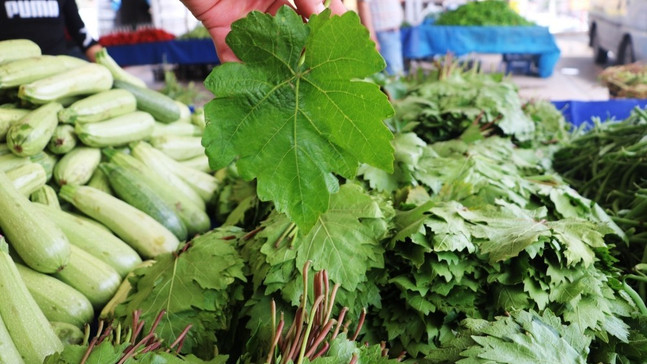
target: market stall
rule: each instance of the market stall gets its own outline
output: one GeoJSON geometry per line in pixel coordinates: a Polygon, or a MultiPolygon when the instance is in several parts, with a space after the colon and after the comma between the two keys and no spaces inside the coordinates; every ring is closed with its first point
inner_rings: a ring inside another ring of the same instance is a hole
{"type": "Polygon", "coordinates": [[[404,58],[415,59],[423,59],[435,56],[440,56],[450,53],[460,56],[472,53],[530,55],[535,56],[538,77],[550,77],[560,56],[560,51],[556,44],[554,37],[546,27],[532,26],[442,26],[427,23],[412,27],[406,27],[402,29],[404,58]]]}
{"type": "Polygon", "coordinates": [[[560,56],[560,51],[553,36],[547,27],[538,26],[517,13],[505,1],[472,1],[448,11],[438,12],[427,16],[422,22],[415,25],[403,27],[402,32],[404,58],[413,59],[425,59],[450,53],[456,56],[461,56],[473,53],[492,54],[503,54],[502,59],[506,66],[506,73],[519,70],[524,74],[535,75],[543,78],[550,77],[560,56]]]}

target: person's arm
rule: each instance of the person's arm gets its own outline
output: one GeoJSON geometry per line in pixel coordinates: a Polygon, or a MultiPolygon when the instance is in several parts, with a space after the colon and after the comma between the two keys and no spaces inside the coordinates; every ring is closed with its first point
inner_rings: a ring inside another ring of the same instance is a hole
{"type": "Polygon", "coordinates": [[[65,0],[63,3],[63,7],[61,10],[65,20],[66,29],[75,42],[83,51],[89,60],[93,62],[95,61],[95,55],[102,47],[97,41],[90,36],[84,23],[79,14],[79,11],[75,0],[65,0]]]}
{"type": "Polygon", "coordinates": [[[373,24],[369,1],[358,0],[357,4],[357,8],[358,14],[363,25],[367,28],[369,32],[370,38],[376,45],[376,47],[379,51],[379,44],[373,24]]]}
{"type": "MultiPolygon", "coordinates": [[[[323,0],[294,0],[294,6],[287,0],[181,0],[184,4],[192,13],[205,27],[209,32],[213,40],[219,59],[223,62],[237,61],[238,60],[225,41],[226,36],[231,29],[231,24],[235,21],[246,16],[250,12],[255,10],[272,14],[276,13],[280,7],[286,5],[294,7],[297,13],[306,18],[315,13],[319,13],[324,10],[323,0]]],[[[334,14],[343,14],[346,10],[341,0],[331,0],[330,8],[334,14]]]]}

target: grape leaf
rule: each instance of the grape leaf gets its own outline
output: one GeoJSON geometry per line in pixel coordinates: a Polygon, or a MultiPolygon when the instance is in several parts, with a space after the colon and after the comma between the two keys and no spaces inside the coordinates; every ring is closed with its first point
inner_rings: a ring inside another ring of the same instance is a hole
{"type": "Polygon", "coordinates": [[[332,16],[329,10],[311,17],[307,23],[289,7],[283,7],[273,16],[255,11],[233,24],[226,41],[242,63],[226,63],[213,69],[204,84],[216,97],[204,107],[208,123],[202,140],[212,168],[217,169],[228,165],[236,159],[239,172],[246,179],[256,178],[259,198],[264,201],[272,201],[278,210],[286,214],[306,233],[328,207],[330,195],[340,189],[335,173],[349,179],[353,178],[360,163],[366,163],[389,171],[393,171],[393,148],[390,143],[393,136],[382,121],[394,113],[389,101],[376,84],[361,80],[385,68],[384,63],[355,12],[348,12],[341,16],[332,16]]]}
{"type": "Polygon", "coordinates": [[[379,296],[375,282],[369,281],[367,274],[372,268],[384,268],[384,249],[380,241],[388,228],[386,224],[377,224],[378,221],[385,219],[383,208],[357,184],[343,184],[338,193],[332,196],[330,209],[320,217],[317,223],[308,234],[290,234],[294,229],[294,224],[290,223],[285,215],[275,212],[263,223],[261,231],[254,235],[253,239],[244,242],[241,255],[248,260],[255,290],[264,285],[264,294],[268,295],[280,291],[282,298],[293,304],[298,304],[303,290],[302,278],[304,263],[311,260],[310,277],[314,271],[326,270],[332,284],[341,284],[336,300],[342,306],[346,306],[350,309],[349,315],[356,314],[368,305],[379,304],[379,296]]]}
{"type": "Polygon", "coordinates": [[[550,231],[544,220],[537,220],[545,215],[544,209],[530,210],[525,210],[510,204],[498,202],[504,206],[498,209],[486,208],[479,210],[459,210],[459,214],[474,225],[471,230],[473,237],[484,239],[480,245],[481,252],[489,254],[490,263],[507,260],[516,256],[525,249],[535,243],[543,243],[550,235],[550,231]]]}
{"type": "Polygon", "coordinates": [[[505,317],[497,317],[496,321],[492,322],[482,328],[482,336],[472,335],[472,339],[478,344],[460,354],[470,359],[459,360],[458,363],[538,363],[586,363],[586,356],[589,342],[585,336],[573,326],[564,326],[549,310],[542,317],[532,312],[518,311],[511,316],[505,317]]]}
{"type": "Polygon", "coordinates": [[[133,288],[125,302],[116,307],[115,314],[126,325],[132,325],[130,318],[135,310],[141,310],[140,318],[146,322],[146,331],[154,321],[157,315],[162,310],[167,311],[156,331],[165,342],[173,342],[187,325],[193,325],[186,337],[183,348],[183,352],[203,353],[213,351],[212,347],[215,342],[215,330],[226,330],[231,314],[228,307],[240,298],[233,287],[247,279],[243,274],[243,262],[233,245],[232,239],[242,236],[242,231],[234,226],[210,231],[193,239],[185,250],[156,257],[156,262],[149,267],[138,269],[131,281],[133,288]]]}
{"type": "Polygon", "coordinates": [[[412,173],[418,163],[424,152],[425,143],[413,133],[400,133],[395,135],[392,144],[395,150],[394,155],[395,160],[393,173],[389,173],[381,169],[363,163],[358,170],[358,175],[363,176],[363,179],[367,180],[371,188],[379,191],[394,192],[398,187],[413,185],[413,178],[412,173]]]}
{"type": "Polygon", "coordinates": [[[317,271],[326,269],[332,281],[351,291],[355,289],[359,283],[366,279],[365,274],[370,267],[383,267],[383,251],[372,230],[362,224],[359,219],[382,218],[382,213],[377,204],[357,186],[351,185],[345,185],[332,202],[330,210],[319,218],[316,227],[295,244],[297,252],[296,263],[299,268],[303,266],[307,260],[311,260],[313,269],[317,271]]]}
{"type": "Polygon", "coordinates": [[[565,247],[564,256],[566,257],[568,264],[574,264],[582,261],[586,267],[595,261],[595,253],[592,248],[601,248],[606,246],[604,242],[604,235],[613,231],[605,226],[580,219],[572,218],[568,218],[557,221],[548,224],[552,231],[555,238],[565,247]]]}

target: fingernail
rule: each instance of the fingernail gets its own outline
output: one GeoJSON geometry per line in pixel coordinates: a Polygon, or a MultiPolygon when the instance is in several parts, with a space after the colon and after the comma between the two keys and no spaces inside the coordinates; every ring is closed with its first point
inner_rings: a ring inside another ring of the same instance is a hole
{"type": "Polygon", "coordinates": [[[318,14],[324,11],[326,8],[323,3],[318,3],[315,8],[315,12],[318,14]]]}

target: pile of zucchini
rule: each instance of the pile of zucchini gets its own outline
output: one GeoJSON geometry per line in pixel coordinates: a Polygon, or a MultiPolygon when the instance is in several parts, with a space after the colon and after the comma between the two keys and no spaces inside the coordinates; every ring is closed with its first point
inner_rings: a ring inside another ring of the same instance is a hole
{"type": "Polygon", "coordinates": [[[0,363],[40,363],[47,356],[62,349],[62,340],[83,336],[81,328],[95,318],[95,312],[108,309],[126,275],[138,266],[162,253],[175,251],[180,242],[212,228],[206,208],[217,191],[218,181],[209,167],[201,141],[204,119],[200,113],[192,113],[187,106],[146,87],[145,83],[126,72],[103,49],[95,64],[71,57],[42,55],[38,45],[28,40],[0,41],[0,363]]]}

